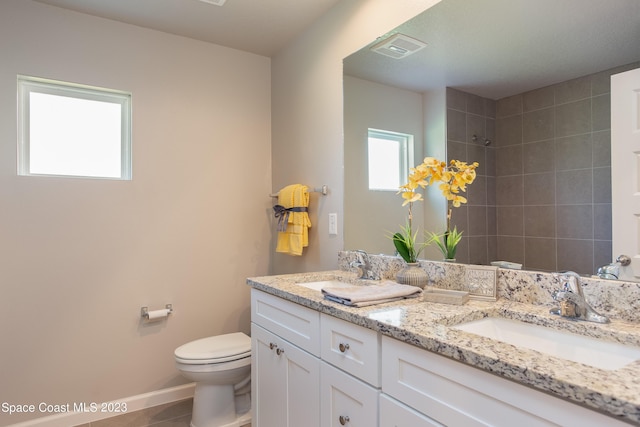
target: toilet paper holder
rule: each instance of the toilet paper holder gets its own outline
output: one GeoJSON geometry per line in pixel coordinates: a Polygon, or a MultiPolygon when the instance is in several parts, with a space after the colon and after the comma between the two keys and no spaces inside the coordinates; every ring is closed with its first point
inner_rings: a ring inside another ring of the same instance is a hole
{"type": "MultiPolygon", "coordinates": [[[[141,317],[148,320],[150,317],[149,312],[150,314],[150,312],[147,306],[143,306],[142,308],[141,306],[141,317]]],[[[166,304],[164,309],[155,311],[162,311],[166,313],[163,317],[167,316],[173,312],[172,304],[166,304]]]]}

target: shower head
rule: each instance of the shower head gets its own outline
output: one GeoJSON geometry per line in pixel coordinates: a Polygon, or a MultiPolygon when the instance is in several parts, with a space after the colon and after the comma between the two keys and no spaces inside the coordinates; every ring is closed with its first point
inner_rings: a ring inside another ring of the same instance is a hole
{"type": "MultiPolygon", "coordinates": [[[[487,146],[491,144],[491,140],[485,137],[482,138],[485,146],[487,146]]],[[[477,142],[479,138],[478,137],[475,133],[472,137],[472,141],[475,142],[477,142]]]]}

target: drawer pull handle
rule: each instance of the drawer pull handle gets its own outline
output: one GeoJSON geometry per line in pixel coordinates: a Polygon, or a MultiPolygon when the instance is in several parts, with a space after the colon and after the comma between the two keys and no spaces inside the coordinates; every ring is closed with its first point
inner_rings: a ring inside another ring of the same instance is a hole
{"type": "Polygon", "coordinates": [[[270,343],[269,346],[270,350],[272,350],[276,348],[277,348],[277,344],[273,343],[270,343]]]}
{"type": "Polygon", "coordinates": [[[278,348],[276,350],[277,355],[280,356],[283,352],[284,354],[284,349],[278,348]]]}
{"type": "Polygon", "coordinates": [[[339,421],[341,425],[345,425],[350,421],[349,416],[342,416],[342,414],[339,418],[339,421]]]}
{"type": "Polygon", "coordinates": [[[339,351],[343,353],[347,351],[350,347],[348,343],[346,344],[340,343],[339,346],[339,351]]]}

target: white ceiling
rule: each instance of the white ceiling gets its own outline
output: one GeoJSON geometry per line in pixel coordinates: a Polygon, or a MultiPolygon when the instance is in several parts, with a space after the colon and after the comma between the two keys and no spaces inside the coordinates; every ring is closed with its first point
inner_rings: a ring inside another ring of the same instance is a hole
{"type": "Polygon", "coordinates": [[[640,61],[640,0],[444,0],[388,34],[402,33],[427,43],[427,47],[410,56],[400,59],[392,59],[372,52],[366,47],[347,58],[344,63],[345,74],[421,92],[435,88],[452,87],[492,99],[498,99],[611,68],[616,66],[640,61]]]}
{"type": "Polygon", "coordinates": [[[195,0],[35,0],[43,3],[113,20],[200,40],[269,57],[273,56],[292,39],[340,0],[227,0],[222,7],[195,0]]]}
{"type": "MultiPolygon", "coordinates": [[[[395,60],[370,52],[367,47],[345,59],[345,74],[421,92],[437,87],[453,87],[490,98],[496,99],[599,71],[618,65],[640,61],[640,0],[443,0],[433,7],[388,34],[402,33],[428,43],[426,48],[407,58],[395,60]]],[[[222,7],[195,0],[34,0],[43,3],[271,57],[340,0],[227,0],[222,7]]],[[[401,1],[397,0],[369,0],[374,1],[401,1]]]]}

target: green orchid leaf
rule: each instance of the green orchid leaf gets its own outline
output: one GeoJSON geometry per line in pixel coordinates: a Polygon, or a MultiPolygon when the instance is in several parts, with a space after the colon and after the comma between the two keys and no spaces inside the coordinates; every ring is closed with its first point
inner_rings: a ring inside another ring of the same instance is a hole
{"type": "Polygon", "coordinates": [[[400,256],[407,262],[411,262],[411,258],[409,250],[402,234],[398,232],[393,235],[392,239],[395,247],[400,256]]]}
{"type": "Polygon", "coordinates": [[[435,243],[438,248],[442,253],[445,259],[455,259],[457,247],[462,238],[463,233],[458,231],[456,226],[455,228],[442,234],[432,233],[434,232],[428,233],[429,239],[427,244],[435,243]]]}

